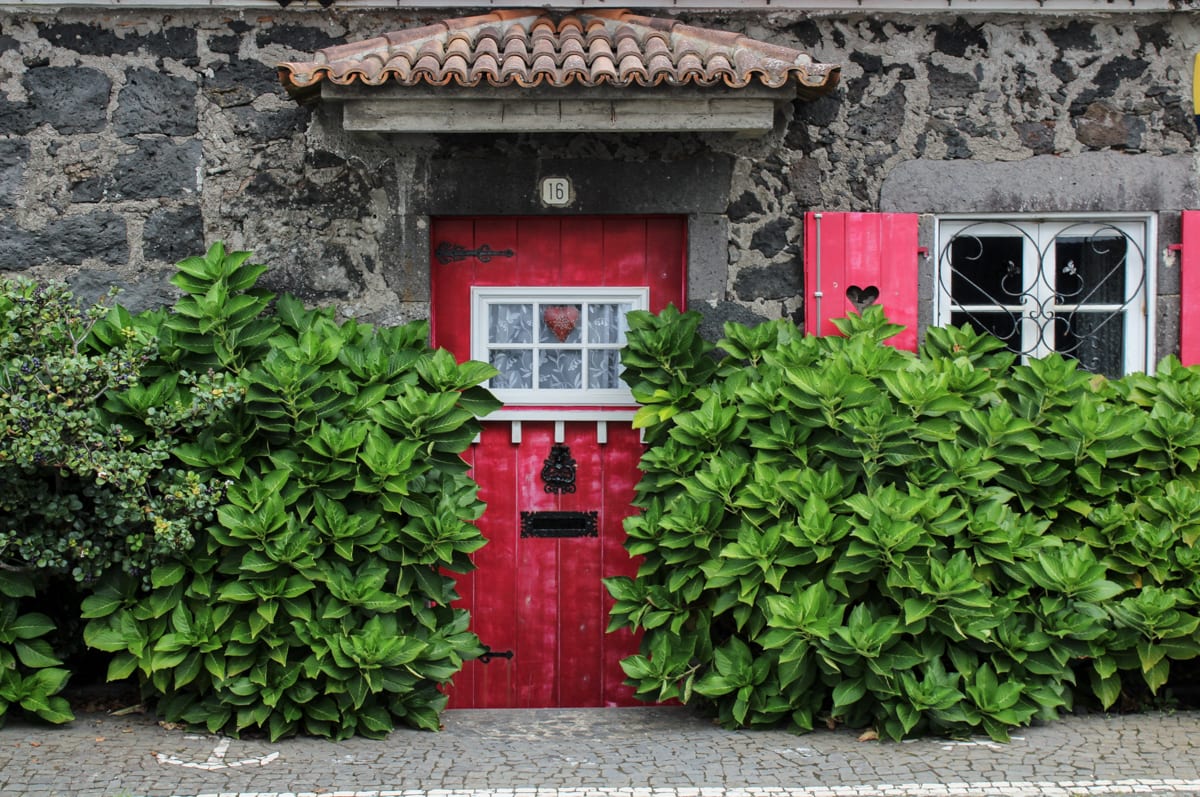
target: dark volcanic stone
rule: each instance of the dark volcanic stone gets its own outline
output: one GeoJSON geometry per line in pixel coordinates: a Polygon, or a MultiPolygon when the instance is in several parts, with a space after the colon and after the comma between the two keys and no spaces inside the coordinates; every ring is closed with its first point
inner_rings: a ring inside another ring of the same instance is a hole
{"type": "Polygon", "coordinates": [[[197,133],[196,85],[187,79],[173,76],[155,70],[131,69],[126,75],[127,81],[118,96],[118,102],[114,117],[114,125],[118,135],[127,136],[139,133],[158,133],[174,136],[189,136],[197,133]]]}
{"type": "Polygon", "coordinates": [[[112,83],[100,70],[84,67],[43,67],[29,70],[23,77],[23,84],[29,96],[28,110],[36,124],[48,123],[61,133],[77,133],[98,132],[105,126],[107,109],[112,83]]]}
{"type": "Polygon", "coordinates": [[[166,139],[136,140],[137,150],[120,156],[110,192],[111,197],[117,199],[140,199],[164,197],[178,197],[196,191],[196,175],[202,159],[202,148],[200,140],[193,140],[178,144],[166,139]]]}

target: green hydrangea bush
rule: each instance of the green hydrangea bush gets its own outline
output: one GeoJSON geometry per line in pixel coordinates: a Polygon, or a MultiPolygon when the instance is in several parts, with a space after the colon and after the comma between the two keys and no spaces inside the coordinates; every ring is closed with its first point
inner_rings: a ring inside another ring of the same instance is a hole
{"type": "Polygon", "coordinates": [[[463,610],[450,607],[457,597],[451,574],[471,569],[470,554],[485,543],[474,523],[484,509],[461,455],[480,429],[476,418],[499,405],[480,385],[495,372],[481,363],[457,364],[449,353],[430,349],[426,323],[382,329],[335,319],[332,310],[306,310],[295,297],[275,297],[255,286],[265,268],[217,244],[204,256],[184,260],[174,282],[185,294],[170,311],[107,318],[101,336],[129,327],[136,337],[158,341],[155,365],[164,374],[209,372],[214,397],[237,396],[227,410],[172,450],[177,460],[209,478],[229,481],[225,499],[189,551],[152,569],[149,593],[127,574],[112,572],[84,604],[86,643],[113,654],[109,679],[139,676],[164,718],[229,733],[260,729],[273,739],[298,732],[341,739],[354,734],[381,737],[399,723],[436,730],[446,697],[441,690],[467,659],[483,652],[463,610]]]}
{"type": "Polygon", "coordinates": [[[896,350],[881,343],[897,331],[876,307],[838,323],[843,337],[806,337],[785,321],[748,328],[730,323],[717,349],[697,337],[695,313],[632,314],[624,363],[648,446],[636,502],[642,513],[626,521],[628,551],[642,560],[637,576],[605,581],[616,602],[610,627],[644,631],[642,652],[621,664],[641,697],[702,705],[728,727],[780,725],[808,731],[818,724],[873,727],[885,738],[978,732],[1003,741],[1012,729],[1069,710],[1082,691],[1107,708],[1129,689],[1159,690],[1173,663],[1200,653],[1200,547],[1200,373],[1168,358],[1153,377],[1137,374],[1114,382],[1085,373],[1059,355],[1018,366],[999,342],[964,329],[930,329],[919,355],[896,350]]]}

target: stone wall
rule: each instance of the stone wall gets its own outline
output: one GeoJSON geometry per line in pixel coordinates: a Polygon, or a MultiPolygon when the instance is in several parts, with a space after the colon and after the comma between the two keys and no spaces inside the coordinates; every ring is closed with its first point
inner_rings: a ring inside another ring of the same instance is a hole
{"type": "Polygon", "coordinates": [[[303,58],[321,47],[468,12],[350,13],[315,8],[259,15],[225,11],[73,11],[0,15],[0,271],[66,278],[85,296],[118,283],[129,306],[146,307],[170,300],[172,264],[219,238],[270,265],[269,285],[364,319],[388,323],[426,315],[428,291],[428,215],[455,212],[525,212],[534,183],[515,180],[555,165],[595,188],[586,212],[672,212],[689,214],[690,301],[709,315],[712,331],[722,319],[799,318],[802,311],[801,218],[805,210],[944,212],[1104,210],[1160,212],[1161,354],[1173,349],[1179,275],[1173,272],[1179,208],[1200,206],[1200,161],[1189,101],[1191,57],[1200,47],[1200,32],[1186,14],[1040,15],[806,15],[796,12],[691,15],[686,20],[796,47],[843,66],[842,86],[831,97],[781,108],[774,133],[754,140],[714,135],[562,136],[383,136],[345,134],[330,107],[297,107],[278,86],[273,64],[303,58]]]}

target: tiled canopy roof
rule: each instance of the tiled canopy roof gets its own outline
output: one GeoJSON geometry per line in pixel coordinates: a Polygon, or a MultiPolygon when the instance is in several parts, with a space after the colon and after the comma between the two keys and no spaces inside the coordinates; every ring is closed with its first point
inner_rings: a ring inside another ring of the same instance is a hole
{"type": "Polygon", "coordinates": [[[511,9],[389,33],[364,41],[317,50],[312,61],[278,64],[281,82],[298,101],[315,93],[322,79],[338,85],[459,86],[634,86],[683,85],[743,87],[759,84],[775,89],[794,83],[800,96],[811,98],[827,93],[837,84],[840,66],[817,63],[805,52],[756,40],[734,33],[693,27],[671,19],[638,16],[625,10],[590,10],[556,19],[538,9],[511,9]]]}

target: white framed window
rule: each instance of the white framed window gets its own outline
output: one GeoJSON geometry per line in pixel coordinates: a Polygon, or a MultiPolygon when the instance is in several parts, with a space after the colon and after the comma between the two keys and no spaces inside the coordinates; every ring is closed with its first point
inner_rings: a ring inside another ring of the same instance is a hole
{"type": "Polygon", "coordinates": [[[648,307],[648,290],[644,288],[576,288],[478,287],[472,288],[472,358],[492,364],[500,373],[486,385],[506,405],[560,405],[633,404],[631,392],[621,380],[620,348],[626,343],[627,313],[648,307]]]}
{"type": "Polygon", "coordinates": [[[1077,360],[1084,369],[1112,377],[1153,368],[1153,313],[1149,311],[1153,295],[1155,217],[1094,215],[1045,217],[939,217],[936,226],[937,277],[935,295],[935,322],[940,325],[969,326],[997,337],[1022,358],[1046,356],[1053,351],[1077,360]]]}

